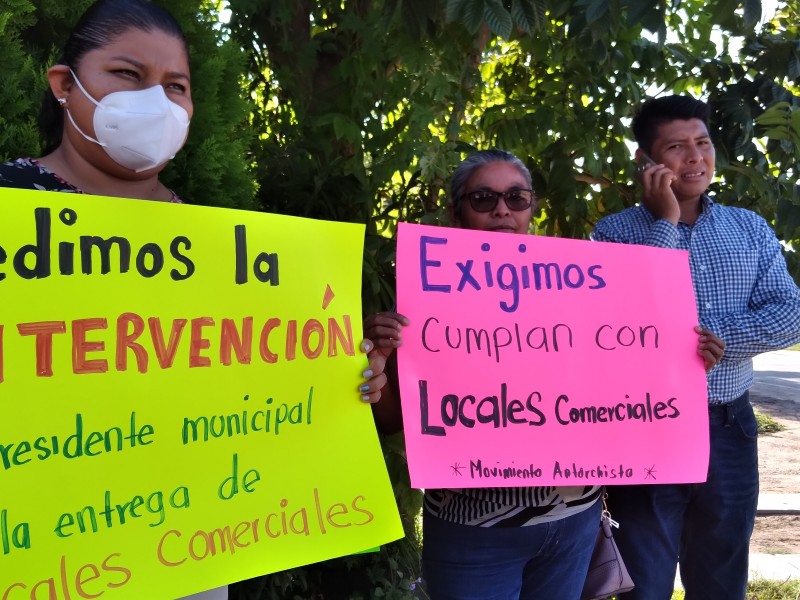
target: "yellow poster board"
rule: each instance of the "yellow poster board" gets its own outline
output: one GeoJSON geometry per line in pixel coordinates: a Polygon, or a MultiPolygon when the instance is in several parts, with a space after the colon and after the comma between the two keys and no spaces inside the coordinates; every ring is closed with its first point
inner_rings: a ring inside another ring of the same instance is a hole
{"type": "Polygon", "coordinates": [[[369,549],[404,535],[368,406],[359,401],[357,390],[368,362],[359,349],[361,338],[360,284],[363,226],[240,211],[70,194],[2,189],[0,233],[0,599],[171,599],[238,580],[369,549]]]}

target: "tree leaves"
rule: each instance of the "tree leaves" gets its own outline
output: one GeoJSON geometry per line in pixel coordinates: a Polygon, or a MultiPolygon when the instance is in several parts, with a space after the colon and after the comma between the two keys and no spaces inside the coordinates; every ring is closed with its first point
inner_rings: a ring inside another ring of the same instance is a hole
{"type": "Polygon", "coordinates": [[[462,22],[467,29],[472,33],[476,33],[484,21],[487,1],[491,2],[491,0],[465,0],[465,5],[462,14],[462,22]]]}
{"type": "Polygon", "coordinates": [[[749,30],[754,29],[761,19],[762,11],[762,5],[761,0],[744,0],[744,27],[749,30]]]}
{"type": "Polygon", "coordinates": [[[544,30],[546,26],[546,7],[545,0],[512,0],[511,9],[510,13],[515,25],[527,33],[532,34],[544,30]]]}
{"type": "Polygon", "coordinates": [[[778,201],[776,215],[776,232],[784,238],[795,239],[800,236],[800,197],[797,184],[794,187],[794,202],[786,199],[781,199],[778,201]]]}
{"type": "Polygon", "coordinates": [[[446,0],[446,10],[445,14],[448,22],[454,22],[462,19],[465,6],[470,3],[470,0],[446,0]]]}
{"type": "MultiPolygon", "coordinates": [[[[530,34],[541,30],[546,26],[546,0],[512,0],[510,10],[504,0],[446,0],[446,18],[448,22],[459,22],[474,34],[485,24],[493,34],[503,39],[510,39],[515,26],[522,31],[530,34]]],[[[596,0],[605,2],[606,0],[596,0]]]]}
{"type": "Polygon", "coordinates": [[[491,31],[498,36],[504,39],[510,39],[513,25],[512,15],[505,8],[500,0],[486,0],[484,15],[485,20],[491,31]]]}
{"type": "Polygon", "coordinates": [[[609,6],[608,0],[590,0],[586,8],[585,17],[588,25],[591,25],[608,14],[609,6]]]}
{"type": "Polygon", "coordinates": [[[665,28],[665,21],[661,7],[661,3],[648,0],[628,0],[623,4],[627,9],[627,16],[626,21],[629,26],[635,26],[639,24],[646,29],[655,33],[665,28]]]}

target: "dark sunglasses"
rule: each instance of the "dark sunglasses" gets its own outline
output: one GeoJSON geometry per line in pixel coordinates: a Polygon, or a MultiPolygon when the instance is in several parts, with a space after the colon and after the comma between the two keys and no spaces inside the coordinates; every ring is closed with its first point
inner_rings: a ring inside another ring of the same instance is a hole
{"type": "Polygon", "coordinates": [[[484,213],[493,211],[498,205],[501,197],[505,200],[506,206],[513,211],[522,211],[527,209],[531,206],[533,199],[533,191],[530,189],[514,189],[504,192],[498,192],[490,190],[480,190],[464,194],[462,198],[466,197],[471,207],[474,211],[484,213]]]}

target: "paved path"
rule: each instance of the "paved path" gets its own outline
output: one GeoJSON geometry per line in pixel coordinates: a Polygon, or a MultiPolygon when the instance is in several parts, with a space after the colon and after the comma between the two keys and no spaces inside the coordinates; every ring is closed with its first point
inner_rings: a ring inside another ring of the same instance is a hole
{"type": "Polygon", "coordinates": [[[800,351],[783,350],[763,354],[754,358],[754,367],[755,371],[754,384],[751,389],[751,396],[791,400],[800,403],[800,351]]]}
{"type": "Polygon", "coordinates": [[[751,579],[759,578],[773,580],[784,581],[788,579],[800,579],[800,555],[796,554],[750,554],[750,567],[751,579]]]}

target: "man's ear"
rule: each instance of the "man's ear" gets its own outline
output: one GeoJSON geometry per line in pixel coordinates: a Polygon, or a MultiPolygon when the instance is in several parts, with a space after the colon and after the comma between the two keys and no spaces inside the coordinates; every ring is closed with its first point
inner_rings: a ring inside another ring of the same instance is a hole
{"type": "Polygon", "coordinates": [[[68,104],[70,93],[72,92],[74,81],[68,66],[59,64],[48,68],[47,75],[51,91],[60,104],[64,105],[68,104]]]}

